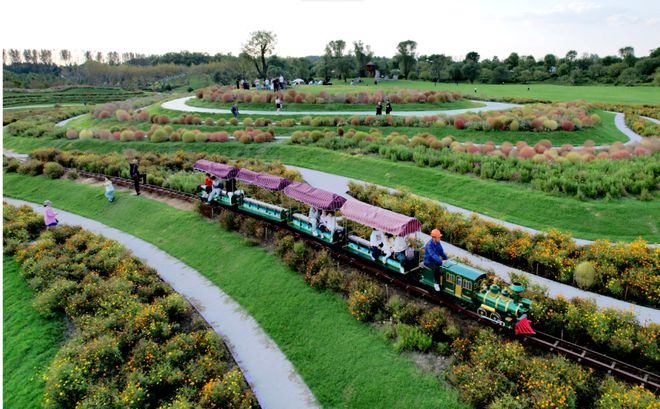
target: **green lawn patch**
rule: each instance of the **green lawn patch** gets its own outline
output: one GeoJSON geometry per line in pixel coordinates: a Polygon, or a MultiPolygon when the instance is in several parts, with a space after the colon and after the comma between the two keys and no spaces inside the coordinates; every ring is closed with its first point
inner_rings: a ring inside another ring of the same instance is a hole
{"type": "Polygon", "coordinates": [[[20,409],[39,408],[45,389],[45,384],[42,378],[42,374],[48,367],[64,339],[64,321],[57,319],[47,319],[38,314],[32,307],[33,293],[19,272],[19,266],[13,258],[8,256],[3,256],[3,378],[3,406],[8,409],[13,408],[20,409]]]}
{"type": "Polygon", "coordinates": [[[552,196],[521,185],[490,181],[429,168],[420,168],[411,163],[395,162],[375,157],[355,156],[319,148],[274,143],[245,145],[236,142],[199,144],[169,143],[157,144],[146,142],[119,143],[96,140],[42,140],[30,138],[4,137],[5,148],[28,153],[33,149],[43,146],[51,146],[63,149],[77,149],[98,152],[122,151],[129,148],[142,151],[170,152],[175,150],[202,151],[222,154],[232,158],[258,158],[264,160],[279,160],[287,164],[310,168],[392,187],[401,187],[419,195],[458,206],[493,217],[540,230],[555,228],[571,233],[575,237],[587,239],[608,239],[614,241],[632,241],[639,236],[652,243],[660,243],[660,203],[657,199],[647,202],[632,199],[583,201],[563,196],[552,196]]]}
{"type": "Polygon", "coordinates": [[[343,299],[334,293],[316,291],[305,284],[301,277],[284,266],[278,258],[259,247],[247,247],[242,235],[223,231],[217,223],[212,223],[195,213],[176,209],[162,203],[120,192],[117,202],[109,205],[102,195],[101,189],[64,180],[49,180],[43,177],[32,177],[5,173],[5,195],[38,202],[47,197],[53,201],[55,207],[89,217],[148,241],[201,272],[246,308],[289,358],[324,407],[372,408],[376,407],[417,408],[427,407],[460,408],[468,406],[458,402],[457,394],[433,376],[424,374],[408,359],[396,353],[390,343],[368,326],[352,318],[343,299]]]}

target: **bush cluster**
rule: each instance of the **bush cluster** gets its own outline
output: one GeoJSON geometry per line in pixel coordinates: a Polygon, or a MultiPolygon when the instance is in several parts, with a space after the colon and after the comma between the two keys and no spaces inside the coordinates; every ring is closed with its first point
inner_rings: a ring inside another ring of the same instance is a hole
{"type": "MultiPolygon", "coordinates": [[[[11,122],[7,126],[8,133],[12,136],[29,137],[37,138],[44,137],[63,138],[66,131],[64,128],[55,126],[56,123],[70,117],[88,112],[89,108],[52,108],[52,109],[33,111],[32,110],[26,111],[32,115],[15,116],[5,120],[11,122]]],[[[9,112],[4,116],[13,114],[13,112],[9,112]]]]}
{"type": "Polygon", "coordinates": [[[280,92],[239,90],[232,87],[215,85],[195,91],[197,98],[212,102],[216,101],[226,103],[234,101],[248,103],[272,103],[278,95],[287,104],[299,103],[314,104],[334,103],[347,104],[372,104],[388,99],[394,104],[421,103],[440,103],[456,101],[462,98],[459,93],[447,91],[421,90],[414,90],[406,89],[394,91],[377,91],[373,93],[360,92],[356,93],[340,93],[330,94],[324,90],[318,93],[310,93],[298,92],[292,89],[285,92],[280,92]]]}
{"type": "Polygon", "coordinates": [[[350,195],[359,200],[417,218],[422,224],[425,232],[437,227],[442,230],[447,241],[469,251],[526,271],[557,281],[572,284],[574,280],[574,268],[582,262],[587,260],[595,267],[596,277],[591,290],[598,293],[655,307],[660,306],[660,250],[649,247],[645,241],[640,239],[630,243],[613,244],[605,240],[598,240],[594,244],[578,247],[568,234],[554,230],[534,235],[518,229],[509,229],[497,224],[476,217],[468,218],[459,214],[447,212],[442,206],[432,201],[402,192],[394,193],[375,186],[349,183],[350,195]]]}
{"type": "Polygon", "coordinates": [[[35,239],[45,228],[43,217],[35,213],[28,205],[17,207],[3,203],[3,248],[5,254],[13,254],[17,249],[20,244],[29,242],[35,239]]]}
{"type": "Polygon", "coordinates": [[[648,120],[643,118],[629,111],[625,113],[625,122],[627,126],[637,134],[642,136],[649,137],[653,136],[655,137],[660,136],[660,125],[648,120]]]}
{"type": "Polygon", "coordinates": [[[75,227],[59,227],[45,233],[34,243],[17,251],[17,261],[22,265],[22,273],[36,294],[33,306],[47,317],[66,313],[76,329],[59,351],[44,375],[46,385],[45,407],[160,407],[164,405],[175,405],[212,407],[219,406],[248,408],[257,406],[256,400],[219,338],[186,301],[159,278],[157,273],[132,256],[119,244],[75,227]]]}

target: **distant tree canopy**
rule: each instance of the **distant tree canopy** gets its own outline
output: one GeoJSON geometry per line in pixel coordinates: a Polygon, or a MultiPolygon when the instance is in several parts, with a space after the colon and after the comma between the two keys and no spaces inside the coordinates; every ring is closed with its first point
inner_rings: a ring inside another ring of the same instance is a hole
{"type": "Polygon", "coordinates": [[[238,56],[185,51],[167,53],[160,55],[146,55],[130,52],[101,52],[89,50],[84,52],[84,63],[80,64],[69,50],[3,49],[4,87],[41,87],[83,84],[99,86],[119,86],[129,88],[153,88],[164,89],[173,81],[192,75],[202,75],[210,82],[232,84],[238,79],[264,78],[283,75],[288,79],[335,78],[344,79],[367,76],[366,65],[373,62],[382,77],[402,76],[406,78],[440,82],[526,83],[531,82],[551,82],[565,84],[599,83],[629,85],[644,83],[660,84],[660,47],[650,51],[649,56],[637,57],[632,46],[619,47],[616,55],[601,56],[569,50],[563,57],[547,53],[542,59],[513,52],[501,60],[496,56],[484,59],[477,51],[468,51],[462,60],[456,60],[443,54],[417,55],[417,43],[411,39],[399,42],[392,58],[375,56],[370,46],[360,41],[353,42],[352,47],[342,39],[328,41],[321,56],[283,57],[274,54],[277,37],[272,31],[256,31],[251,34],[238,56]]]}

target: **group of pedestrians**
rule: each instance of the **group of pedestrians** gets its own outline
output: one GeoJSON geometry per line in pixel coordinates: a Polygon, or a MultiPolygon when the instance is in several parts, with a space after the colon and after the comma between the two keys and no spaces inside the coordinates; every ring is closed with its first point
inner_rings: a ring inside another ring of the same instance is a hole
{"type": "MultiPolygon", "coordinates": [[[[383,111],[383,101],[378,101],[376,108],[376,115],[382,115],[383,111]]],[[[386,99],[385,110],[386,115],[387,115],[391,114],[392,110],[392,106],[390,101],[386,99]]]]}

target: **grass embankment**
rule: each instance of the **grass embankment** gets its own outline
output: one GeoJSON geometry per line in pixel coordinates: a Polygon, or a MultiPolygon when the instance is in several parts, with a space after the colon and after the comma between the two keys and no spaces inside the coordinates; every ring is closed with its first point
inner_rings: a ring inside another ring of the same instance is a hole
{"type": "Polygon", "coordinates": [[[374,408],[379,407],[421,408],[426,407],[460,408],[468,406],[458,402],[456,394],[433,376],[424,374],[408,359],[399,355],[385,339],[368,326],[357,321],[349,314],[343,299],[334,293],[313,291],[297,274],[286,268],[278,258],[259,247],[248,247],[241,235],[224,231],[215,223],[210,223],[195,213],[179,210],[151,200],[119,192],[117,202],[111,205],[102,195],[101,189],[64,180],[50,180],[43,177],[32,177],[5,173],[4,195],[40,203],[46,197],[53,201],[55,207],[89,217],[148,241],[202,273],[246,308],[289,358],[324,407],[374,408]]]}
{"type": "Polygon", "coordinates": [[[42,104],[59,103],[80,103],[91,104],[122,100],[134,97],[146,95],[143,91],[126,90],[119,88],[87,87],[71,87],[69,88],[57,88],[40,90],[8,91],[3,93],[3,103],[4,107],[13,106],[42,104]]]}
{"type": "Polygon", "coordinates": [[[63,320],[55,319],[47,319],[38,314],[32,307],[33,294],[24,279],[19,272],[19,267],[13,258],[3,255],[3,378],[3,406],[8,409],[13,408],[19,409],[38,408],[44,393],[45,387],[42,374],[48,367],[64,339],[64,332],[65,326],[63,320]]]}
{"type": "MultiPolygon", "coordinates": [[[[431,133],[440,139],[451,134],[457,141],[470,141],[476,143],[484,143],[490,141],[500,144],[506,141],[514,143],[518,141],[524,141],[532,145],[543,139],[550,139],[555,146],[560,146],[564,144],[581,145],[587,140],[591,140],[599,145],[628,140],[626,136],[616,128],[614,121],[614,114],[596,109],[595,113],[601,117],[601,123],[595,126],[571,132],[562,131],[546,132],[500,131],[476,131],[464,129],[460,130],[451,126],[443,128],[431,127],[427,128],[415,127],[384,127],[378,128],[386,135],[393,132],[397,132],[410,136],[424,132],[431,133]]],[[[89,128],[109,128],[114,127],[123,128],[131,125],[146,132],[150,127],[152,123],[144,122],[131,123],[119,122],[114,119],[96,119],[89,113],[68,123],[65,127],[78,129],[89,128]]],[[[206,132],[226,131],[230,133],[236,130],[244,130],[246,126],[229,126],[183,125],[170,124],[173,128],[196,129],[206,132]]],[[[293,127],[273,127],[277,136],[290,136],[294,131],[329,130],[336,131],[334,127],[314,127],[297,125],[293,127]]],[[[159,113],[168,112],[168,116],[177,117],[185,112],[166,110],[162,108],[149,108],[150,113],[159,113]]],[[[289,118],[280,116],[241,115],[239,120],[249,117],[254,120],[260,117],[267,117],[275,121],[289,118]]],[[[212,118],[216,121],[224,115],[197,113],[189,113],[204,118],[212,118]]],[[[345,125],[344,129],[354,129],[367,132],[373,127],[345,125]]]]}
{"type": "Polygon", "coordinates": [[[583,201],[563,196],[552,196],[520,185],[484,180],[469,176],[450,173],[431,168],[421,168],[409,163],[396,162],[374,157],[354,156],[321,148],[298,146],[286,144],[262,144],[244,145],[236,142],[199,144],[171,143],[156,144],[147,142],[120,143],[96,140],[43,140],[28,138],[4,137],[5,148],[27,153],[38,147],[51,146],[63,149],[76,149],[92,151],[100,153],[124,150],[130,148],[141,151],[170,152],[177,150],[215,152],[233,158],[258,158],[262,160],[279,160],[287,164],[314,169],[392,187],[402,187],[418,195],[445,202],[514,223],[542,230],[556,228],[570,233],[575,237],[587,239],[607,239],[615,241],[631,241],[639,236],[652,243],[660,243],[660,201],[657,196],[653,201],[647,202],[632,199],[583,201]]]}
{"type": "MultiPolygon", "coordinates": [[[[375,104],[369,104],[327,103],[320,104],[300,103],[284,103],[284,109],[291,112],[300,111],[309,111],[313,112],[318,111],[367,111],[375,114],[375,104]]],[[[485,106],[484,103],[468,101],[464,99],[455,101],[443,103],[416,103],[394,104],[399,111],[430,111],[472,108],[485,106]]],[[[232,103],[206,101],[202,99],[193,98],[186,101],[186,105],[197,107],[224,109],[231,109],[232,103]]],[[[274,103],[250,103],[241,102],[238,107],[244,110],[253,110],[268,111],[275,115],[276,109],[274,103]]]]}
{"type": "Polygon", "coordinates": [[[390,81],[382,81],[376,87],[371,79],[367,79],[365,85],[351,86],[334,80],[332,86],[311,85],[304,85],[296,87],[296,91],[308,93],[325,91],[331,94],[343,92],[375,92],[379,90],[412,89],[445,90],[464,94],[482,99],[510,97],[557,101],[585,100],[589,102],[605,102],[629,104],[660,104],[660,94],[657,87],[651,86],[640,86],[630,87],[606,85],[589,85],[579,86],[544,84],[497,84],[441,83],[435,84],[431,82],[402,80],[390,81]],[[477,92],[473,92],[476,86],[477,92]]]}

